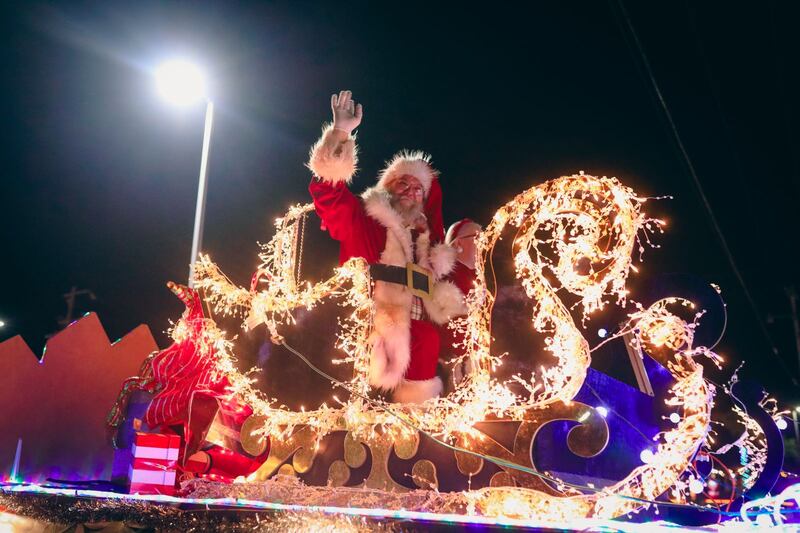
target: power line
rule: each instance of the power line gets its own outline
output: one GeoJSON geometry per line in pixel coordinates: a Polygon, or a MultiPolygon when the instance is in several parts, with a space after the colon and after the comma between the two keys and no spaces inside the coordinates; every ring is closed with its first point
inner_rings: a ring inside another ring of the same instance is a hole
{"type": "Polygon", "coordinates": [[[665,116],[675,141],[689,172],[696,190],[700,196],[725,255],[734,273],[755,316],[760,329],[770,348],[770,352],[779,362],[795,386],[800,385],[794,373],[780,356],[763,319],[738,267],[725,237],[715,215],[679,133],[676,125],[655,77],[646,54],[622,0],[617,0],[617,4],[624,20],[628,31],[637,49],[643,67],[665,116]]]}

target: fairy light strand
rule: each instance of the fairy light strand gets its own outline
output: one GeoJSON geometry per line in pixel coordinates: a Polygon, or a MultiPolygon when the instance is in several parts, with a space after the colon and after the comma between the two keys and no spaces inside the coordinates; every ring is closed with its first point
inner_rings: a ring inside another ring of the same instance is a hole
{"type": "MultiPolygon", "coordinates": [[[[275,222],[276,234],[260,251],[261,263],[249,290],[233,284],[207,256],[202,256],[194,268],[195,283],[218,313],[245,316],[244,327],[250,329],[265,323],[273,342],[282,343],[282,329],[295,323],[293,312],[298,309],[312,309],[325,299],[336,299],[345,310],[336,342],[343,355],[334,362],[353,366],[352,379],[345,385],[355,393],[335,406],[297,413],[284,408],[253,386],[253,379],[238,372],[230,346],[218,338],[208,341],[221,348],[216,354],[220,371],[231,381],[231,390],[265,420],[260,432],[281,440],[301,425],[311,426],[320,437],[343,428],[358,436],[373,437],[378,426],[402,438],[423,430],[444,442],[464,442],[466,447],[480,435],[472,426],[488,417],[522,421],[531,411],[544,410],[558,402],[569,403],[581,387],[591,360],[591,349],[558,293],[562,290],[578,296],[583,319],[612,302],[622,306],[627,298],[626,280],[633,267],[632,256],[651,245],[650,234],[662,231],[663,221],[646,217],[641,208],[648,199],[639,197],[615,178],[589,176],[582,173],[552,180],[526,190],[498,209],[484,231],[476,236],[477,282],[466,298],[468,315],[452,325],[464,334],[464,355],[474,370],[446,397],[432,399],[422,405],[396,405],[391,408],[409,420],[411,428],[386,411],[384,404],[366,403],[361,397],[369,392],[367,377],[373,312],[367,263],[356,257],[335,270],[330,279],[313,284],[297,279],[296,254],[303,218],[314,208],[311,204],[295,206],[275,222]],[[555,363],[535,370],[529,377],[516,375],[505,381],[496,380],[493,370],[502,363],[502,356],[491,355],[491,313],[495,297],[487,288],[485,268],[504,229],[517,227],[512,246],[516,276],[533,305],[531,327],[545,336],[545,347],[555,363]],[[521,384],[525,394],[511,392],[521,384]]],[[[522,487],[488,487],[467,493],[474,508],[484,515],[529,518],[569,519],[575,516],[612,517],[638,509],[644,501],[651,501],[677,483],[708,434],[714,390],[703,377],[703,367],[695,360],[704,355],[717,365],[721,359],[708,348],[692,347],[695,322],[685,322],[667,308],[681,302],[674,298],[630,314],[627,328],[639,330],[635,342],[660,346],[668,351],[664,364],[676,380],[664,402],[683,414],[676,426],[658,435],[652,460],[637,468],[619,482],[596,493],[557,496],[522,487]]],[[[223,339],[226,333],[214,330],[223,339]]]]}

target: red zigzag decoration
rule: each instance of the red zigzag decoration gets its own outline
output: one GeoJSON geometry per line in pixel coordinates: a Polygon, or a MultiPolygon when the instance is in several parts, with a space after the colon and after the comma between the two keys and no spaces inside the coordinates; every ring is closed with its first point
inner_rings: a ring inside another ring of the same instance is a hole
{"type": "Polygon", "coordinates": [[[111,343],[97,315],[91,312],[54,336],[47,343],[41,364],[28,345],[19,335],[0,343],[0,477],[9,477],[19,437],[23,439],[19,477],[27,481],[42,481],[48,477],[77,480],[92,479],[110,479],[113,450],[106,432],[105,418],[116,399],[123,381],[137,373],[145,357],[158,347],[147,325],[140,325],[115,343],[111,343]]]}

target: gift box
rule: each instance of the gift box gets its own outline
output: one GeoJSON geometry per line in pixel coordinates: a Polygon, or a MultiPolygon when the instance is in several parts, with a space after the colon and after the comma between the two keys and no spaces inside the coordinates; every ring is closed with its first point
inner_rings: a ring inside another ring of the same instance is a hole
{"type": "Polygon", "coordinates": [[[172,435],[136,432],[132,449],[132,460],[129,471],[129,493],[174,495],[175,491],[176,475],[181,443],[181,438],[177,435],[172,435]]]}
{"type": "Polygon", "coordinates": [[[128,486],[130,482],[130,466],[133,460],[132,448],[137,432],[153,432],[152,428],[147,427],[141,420],[149,405],[153,395],[147,391],[136,390],[130,393],[124,408],[124,416],[113,432],[113,445],[115,449],[111,478],[112,482],[121,492],[128,492],[128,486]]]}

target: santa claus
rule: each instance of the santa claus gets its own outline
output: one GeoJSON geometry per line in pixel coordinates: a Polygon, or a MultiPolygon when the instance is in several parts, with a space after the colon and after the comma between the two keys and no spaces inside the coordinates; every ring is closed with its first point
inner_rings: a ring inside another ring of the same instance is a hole
{"type": "Polygon", "coordinates": [[[316,210],[329,234],[340,243],[340,264],[353,257],[363,257],[371,266],[375,311],[371,347],[369,379],[372,386],[392,392],[393,401],[405,403],[420,403],[442,393],[442,381],[436,374],[440,342],[437,324],[445,324],[452,316],[463,312],[462,294],[454,284],[442,280],[454,266],[455,250],[445,244],[438,173],[431,165],[429,156],[421,152],[404,151],[396,154],[379,174],[377,184],[356,197],[348,188],[357,166],[357,149],[353,133],[363,118],[363,106],[354,102],[350,90],[331,97],[333,123],[324,127],[322,137],[312,146],[308,166],[314,175],[309,188],[316,210]]]}

